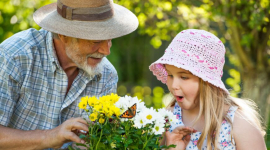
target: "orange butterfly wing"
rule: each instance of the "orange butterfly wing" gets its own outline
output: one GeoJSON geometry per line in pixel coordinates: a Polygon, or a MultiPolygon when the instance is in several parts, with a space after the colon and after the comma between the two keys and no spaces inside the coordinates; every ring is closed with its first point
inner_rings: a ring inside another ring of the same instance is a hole
{"type": "Polygon", "coordinates": [[[128,108],[128,110],[126,110],[121,116],[120,114],[120,118],[125,118],[129,119],[133,118],[136,114],[136,102],[134,105],[128,108]]]}

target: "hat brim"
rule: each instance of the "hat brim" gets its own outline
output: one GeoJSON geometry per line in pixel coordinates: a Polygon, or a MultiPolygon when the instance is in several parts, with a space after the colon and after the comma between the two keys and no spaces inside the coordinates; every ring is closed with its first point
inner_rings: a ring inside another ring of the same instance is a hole
{"type": "MultiPolygon", "coordinates": [[[[183,62],[185,62],[182,64],[180,63],[174,63],[166,61],[166,59],[169,60],[175,59],[175,57],[173,56],[169,56],[165,54],[162,57],[155,62],[150,65],[149,68],[157,78],[159,80],[163,83],[166,84],[167,82],[167,72],[163,65],[172,65],[178,68],[181,68],[187,70],[192,73],[192,74],[213,85],[220,88],[225,91],[228,95],[230,94],[228,90],[226,88],[224,84],[220,78],[214,78],[210,79],[206,76],[203,74],[201,74],[195,70],[197,69],[195,68],[186,64],[183,64],[188,61],[184,60],[183,62]]],[[[197,68],[201,68],[203,67],[199,67],[197,68]]],[[[193,59],[188,58],[191,60],[193,59]]]]}
{"type": "Polygon", "coordinates": [[[113,17],[105,20],[97,21],[84,21],[70,20],[62,18],[56,11],[57,5],[56,3],[53,3],[42,7],[35,12],[33,16],[34,21],[41,27],[49,31],[60,34],[76,38],[92,40],[102,40],[111,39],[123,36],[132,32],[137,29],[139,23],[137,17],[130,11],[124,7],[117,4],[113,4],[114,6],[114,13],[113,17]]]}

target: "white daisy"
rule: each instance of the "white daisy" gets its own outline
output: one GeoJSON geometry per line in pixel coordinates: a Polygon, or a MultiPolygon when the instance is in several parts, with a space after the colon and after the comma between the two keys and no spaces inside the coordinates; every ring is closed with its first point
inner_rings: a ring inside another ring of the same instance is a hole
{"type": "Polygon", "coordinates": [[[134,121],[134,126],[138,128],[142,128],[143,127],[147,124],[147,120],[146,120],[144,115],[140,114],[139,114],[135,116],[134,121]]]}
{"type": "Polygon", "coordinates": [[[159,117],[155,117],[154,123],[157,124],[165,124],[166,122],[165,118],[161,116],[159,112],[157,113],[158,115],[157,116],[159,117]]]}
{"type": "Polygon", "coordinates": [[[158,114],[157,114],[156,110],[155,110],[151,107],[152,108],[147,108],[141,111],[143,112],[139,113],[142,114],[145,118],[147,123],[151,124],[155,121],[158,114]]]}
{"type": "Polygon", "coordinates": [[[152,132],[156,135],[162,134],[165,130],[164,128],[164,124],[154,124],[156,125],[152,128],[152,132]]]}
{"type": "Polygon", "coordinates": [[[171,125],[172,124],[176,124],[178,120],[176,117],[177,116],[172,113],[173,112],[168,111],[168,119],[171,125]]]}
{"type": "Polygon", "coordinates": [[[162,109],[158,109],[159,114],[163,117],[166,118],[164,117],[168,117],[168,110],[164,109],[166,108],[160,108],[162,109]]]}
{"type": "Polygon", "coordinates": [[[122,113],[127,110],[129,106],[127,105],[129,105],[129,101],[127,101],[126,96],[124,97],[120,97],[119,99],[115,104],[116,107],[120,108],[120,112],[122,113]]]}

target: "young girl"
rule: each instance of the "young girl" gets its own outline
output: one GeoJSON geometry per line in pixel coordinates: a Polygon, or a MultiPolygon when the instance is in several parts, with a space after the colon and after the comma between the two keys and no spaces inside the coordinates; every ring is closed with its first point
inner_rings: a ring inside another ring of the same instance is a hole
{"type": "Polygon", "coordinates": [[[265,142],[263,137],[265,133],[262,127],[258,114],[254,108],[255,104],[253,102],[236,98],[230,96],[221,79],[223,72],[223,68],[225,61],[225,48],[223,44],[217,37],[210,33],[203,30],[189,29],[181,32],[176,36],[166,50],[164,55],[149,67],[158,80],[166,84],[175,100],[170,104],[168,109],[174,112],[179,119],[177,124],[173,124],[165,135],[164,142],[168,145],[175,144],[177,150],[210,150],[214,149],[227,150],[266,150],[265,142]]]}

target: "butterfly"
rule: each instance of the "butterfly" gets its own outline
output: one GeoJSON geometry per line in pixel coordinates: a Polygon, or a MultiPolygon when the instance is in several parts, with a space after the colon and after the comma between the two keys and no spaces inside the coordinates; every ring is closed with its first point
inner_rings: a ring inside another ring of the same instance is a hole
{"type": "Polygon", "coordinates": [[[130,107],[128,107],[128,111],[127,109],[121,116],[120,114],[120,118],[125,118],[129,119],[133,118],[136,114],[136,110],[137,106],[136,108],[136,103],[130,107]]]}

